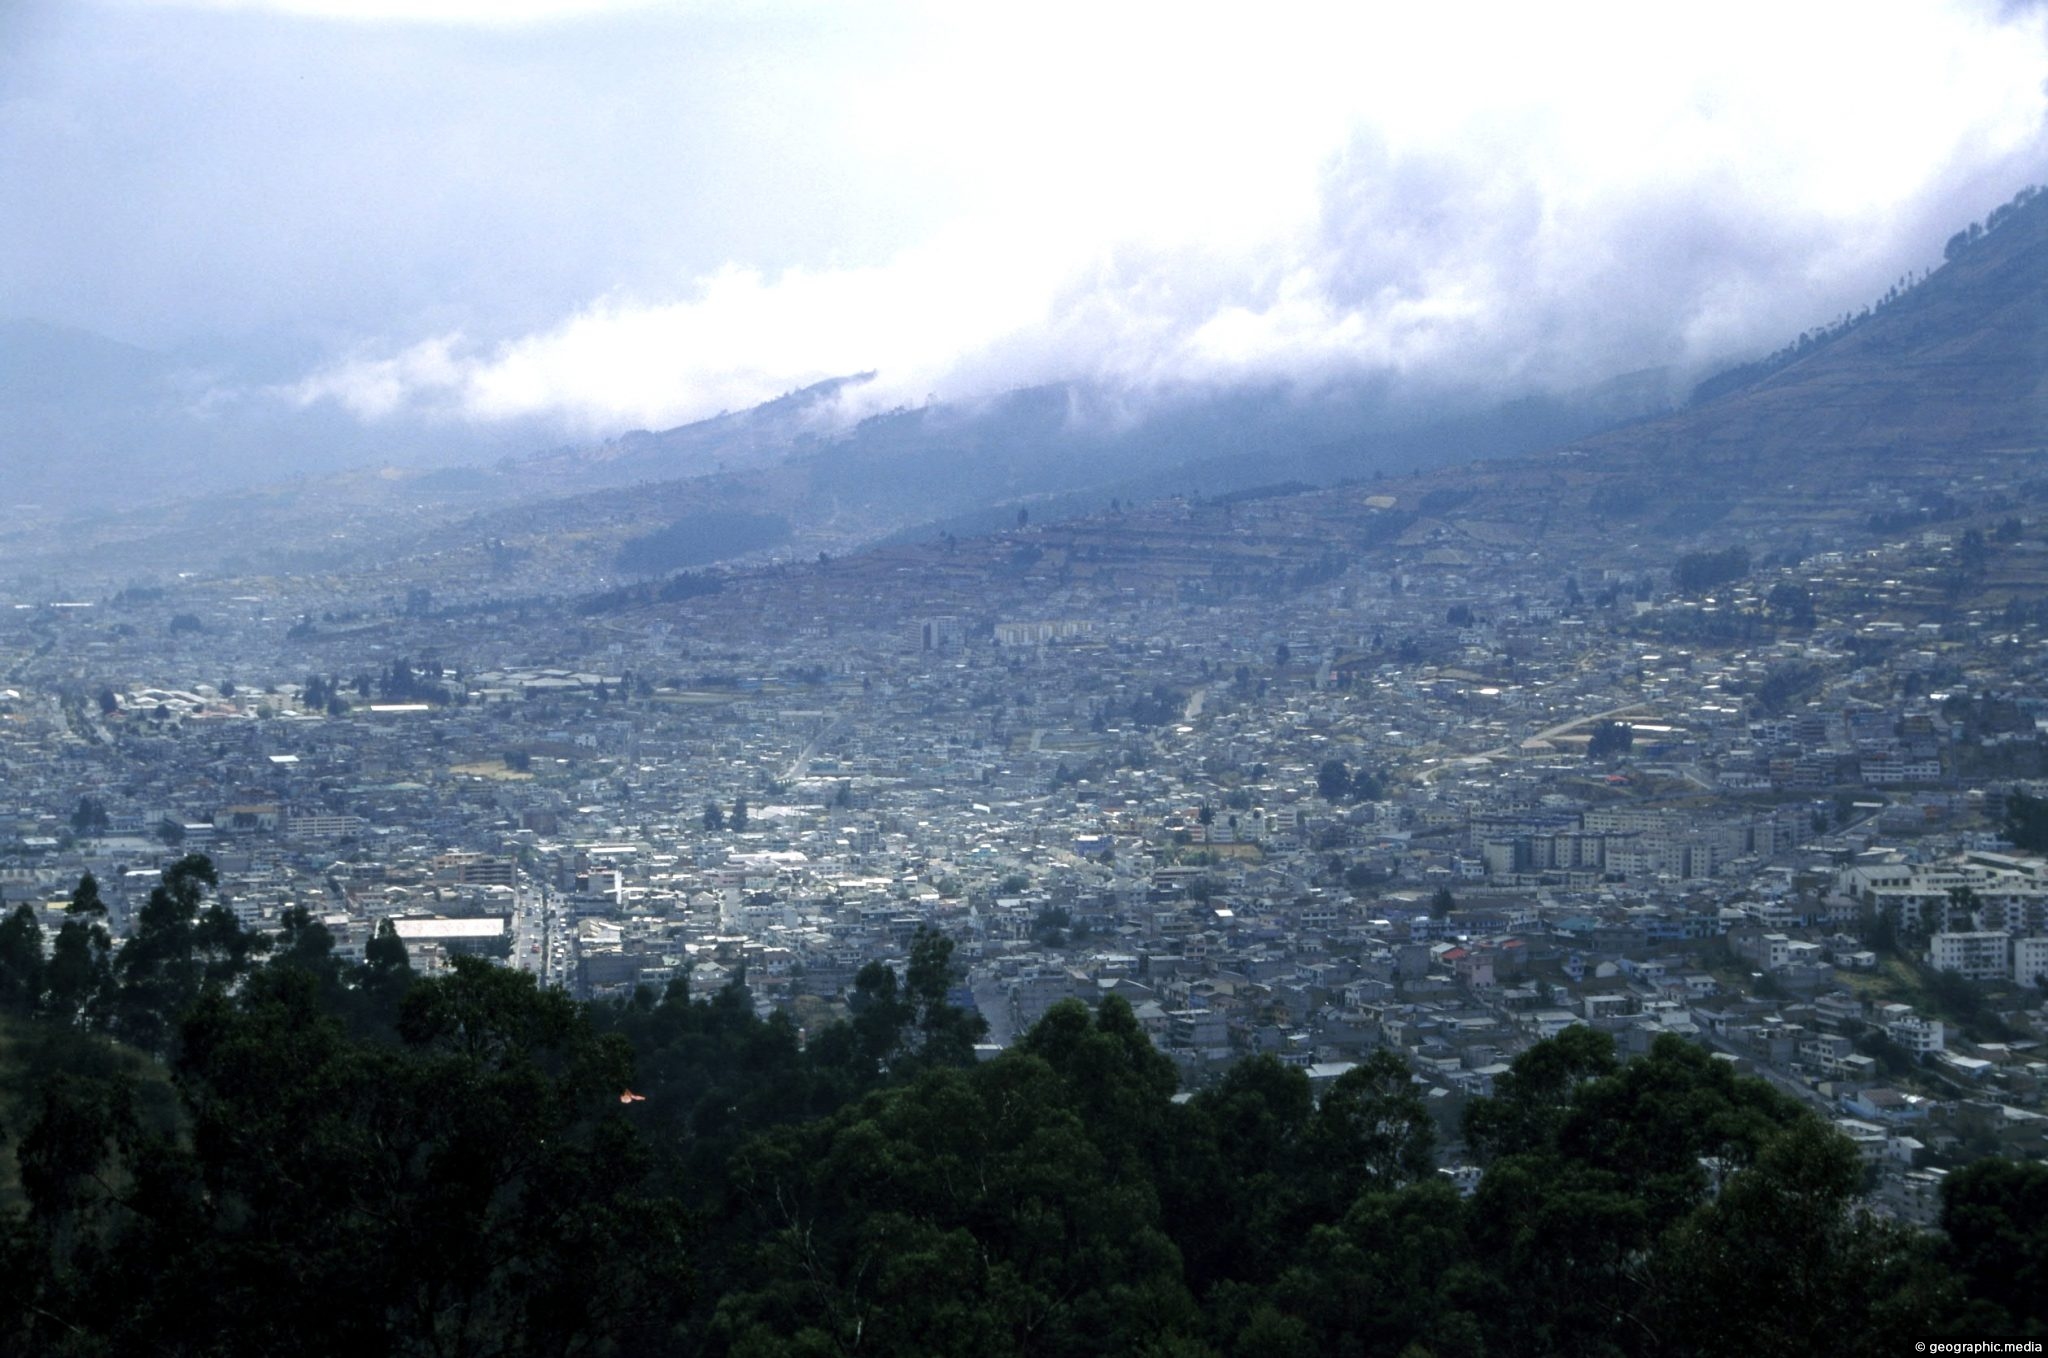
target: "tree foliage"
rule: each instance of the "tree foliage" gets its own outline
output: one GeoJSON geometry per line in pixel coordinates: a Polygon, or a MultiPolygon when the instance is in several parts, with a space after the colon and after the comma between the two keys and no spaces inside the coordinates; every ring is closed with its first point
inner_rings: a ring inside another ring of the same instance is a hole
{"type": "Polygon", "coordinates": [[[2048,850],[2048,798],[2037,798],[2015,789],[2005,795],[2002,834],[2017,847],[2034,852],[2048,850]]]}
{"type": "Polygon", "coordinates": [[[1633,746],[1635,736],[1633,724],[1603,719],[1594,725],[1586,750],[1588,759],[1601,760],[1628,753],[1633,746]]]}
{"type": "Polygon", "coordinates": [[[1342,759],[1333,758],[1323,762],[1317,770],[1317,793],[1325,800],[1335,802],[1347,800],[1365,801],[1378,799],[1384,795],[1384,787],[1380,776],[1369,767],[1362,766],[1354,772],[1342,759]]]}
{"type": "Polygon", "coordinates": [[[1686,553],[1679,558],[1673,569],[1673,586],[1679,593],[1690,596],[1702,594],[1720,585],[1743,578],[1751,570],[1751,559],[1747,548],[1737,545],[1718,550],[1686,553]]]}
{"type": "MultiPolygon", "coordinates": [[[[213,924],[210,865],[184,858],[167,871],[115,961],[64,991],[26,966],[33,912],[0,923],[0,990],[16,1014],[0,1098],[20,1192],[0,1216],[0,1353],[343,1354],[1729,1354],[1825,1347],[1878,1352],[1896,1334],[2042,1333],[2048,1286],[2048,1171],[1991,1160],[1950,1176],[1943,1236],[1914,1236],[1861,1213],[1855,1150],[1798,1103],[1672,1035],[1625,1062],[1606,1035],[1581,1026],[1527,1050],[1466,1113],[1461,1136],[1485,1174],[1468,1199],[1435,1171],[1438,1119],[1404,1058],[1381,1049],[1322,1085],[1268,1055],[1247,1059],[1182,1101],[1175,1070],[1122,999],[1060,1003],[995,1059],[976,1060],[982,1021],[961,1003],[950,941],[920,933],[901,970],[877,963],[858,974],[848,1022],[803,1034],[786,1015],[758,1016],[743,974],[703,998],[681,981],[613,1004],[581,1005],[517,972],[467,958],[439,977],[414,977],[396,934],[380,931],[350,968],[316,918],[292,911],[266,957],[213,924]],[[160,1062],[108,1041],[103,1029],[151,1042],[160,1062]]],[[[100,913],[88,879],[63,924],[90,962],[100,913]]]]}

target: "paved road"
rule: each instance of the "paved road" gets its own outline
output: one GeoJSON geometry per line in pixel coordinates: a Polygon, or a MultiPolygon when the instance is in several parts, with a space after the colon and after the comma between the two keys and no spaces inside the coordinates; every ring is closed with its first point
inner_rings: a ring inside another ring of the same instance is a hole
{"type": "Polygon", "coordinates": [[[783,783],[792,783],[807,776],[809,769],[809,762],[821,744],[845,724],[845,717],[834,717],[812,738],[786,769],[782,777],[783,783]]]}
{"type": "MultiPolygon", "coordinates": [[[[1546,740],[1565,733],[1585,724],[1649,710],[1650,704],[1639,702],[1569,719],[1546,728],[1522,739],[1520,745],[1535,740],[1546,740]]],[[[1463,763],[1511,754],[1518,746],[1503,745],[1471,755],[1461,755],[1449,760],[1426,772],[1424,776],[1426,780],[1433,780],[1463,763]]]]}

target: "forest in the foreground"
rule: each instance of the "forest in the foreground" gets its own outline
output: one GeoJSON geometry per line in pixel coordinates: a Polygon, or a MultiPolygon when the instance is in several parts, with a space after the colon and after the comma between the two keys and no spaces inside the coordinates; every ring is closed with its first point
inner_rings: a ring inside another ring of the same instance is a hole
{"type": "Polygon", "coordinates": [[[742,983],[699,999],[679,985],[617,1005],[585,1005],[485,961],[420,979],[388,931],[345,967],[321,924],[298,911],[267,950],[211,900],[212,865],[192,854],[167,869],[124,946],[112,950],[94,882],[83,879],[55,939],[22,907],[0,923],[0,1115],[8,1152],[0,1189],[0,1353],[29,1355],[957,1355],[1727,1354],[1902,1351],[1914,1336],[2048,1335],[2048,1166],[1984,1160],[1949,1177],[1942,1232],[1916,1233],[1859,1211],[1860,1161],[1850,1144],[1796,1102],[1674,1037],[1623,1063],[1604,1034],[1580,1027],[1528,1051],[1464,1119],[1463,1138],[1486,1173],[1466,1198],[1433,1169],[1435,1127],[1398,1057],[1381,1052],[1315,1098],[1303,1073],[1257,1057],[1180,1103],[1174,1072],[1119,1000],[1058,1005],[1009,1052],[977,1064],[978,1018],[948,1004],[950,944],[922,934],[902,979],[878,964],[861,971],[849,1021],[803,1039],[784,1017],[758,1018],[742,983]]]}

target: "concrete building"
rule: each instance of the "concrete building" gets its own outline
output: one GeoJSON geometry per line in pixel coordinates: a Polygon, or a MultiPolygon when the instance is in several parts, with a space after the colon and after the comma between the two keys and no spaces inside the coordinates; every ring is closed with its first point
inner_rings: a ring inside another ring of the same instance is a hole
{"type": "Polygon", "coordinates": [[[2012,975],[2012,939],[2003,932],[1974,931],[1951,933],[1936,933],[1930,940],[1928,956],[1930,965],[1939,970],[1955,972],[1969,980],[2004,980],[2012,975]]]}
{"type": "Polygon", "coordinates": [[[2013,940],[2013,979],[2022,986],[2038,987],[2048,975],[2048,937],[2027,937],[2013,940]]]}

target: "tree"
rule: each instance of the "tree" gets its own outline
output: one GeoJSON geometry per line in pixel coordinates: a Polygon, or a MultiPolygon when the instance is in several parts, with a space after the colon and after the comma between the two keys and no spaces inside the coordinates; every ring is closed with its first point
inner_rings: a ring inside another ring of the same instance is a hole
{"type": "Polygon", "coordinates": [[[1218,1083],[1193,1095],[1188,1106],[1199,1127],[1189,1151],[1203,1163],[1191,1180],[1169,1187],[1172,1214],[1205,1223],[1201,1239],[1187,1241],[1189,1277],[1199,1289],[1226,1274],[1268,1282],[1312,1212],[1309,1191],[1297,1173],[1304,1159],[1303,1138],[1315,1106],[1306,1074],[1263,1053],[1236,1062],[1218,1083]]]}
{"type": "MultiPolygon", "coordinates": [[[[334,984],[329,943],[309,911],[289,911],[274,958],[200,990],[165,1061],[150,1061],[67,1025],[8,1026],[8,1104],[18,1184],[0,1224],[0,1354],[313,1354],[804,1354],[1282,1354],[1727,1355],[1829,1348],[1881,1353],[1902,1335],[2042,1334],[2048,1286],[2048,1168],[1987,1159],[1948,1176],[1941,1237],[1899,1229],[1861,1211],[1857,1153],[1801,1103],[1670,1034],[1624,1064],[1607,1036],[1581,1026],[1529,1049],[1468,1112],[1467,1135],[1487,1170],[1470,1200],[1433,1170],[1434,1116],[1401,1055],[1375,1051],[1317,1096],[1304,1072],[1261,1055],[1178,1103],[1175,1070],[1121,997],[1057,1003],[1008,1052],[977,1062],[949,943],[921,932],[901,974],[877,962],[857,980],[853,1018],[801,1041],[789,1017],[757,1018],[742,976],[702,1001],[681,981],[619,1003],[585,1004],[475,958],[411,985],[389,1027],[357,1032],[351,1007],[372,974],[410,975],[396,931],[379,928],[353,985],[334,984]]],[[[82,880],[68,925],[95,918],[95,888],[82,880]]],[[[198,873],[161,884],[172,904],[198,873]]]]}
{"type": "Polygon", "coordinates": [[[918,1056],[927,1064],[968,1065],[974,1061],[974,1047],[986,1036],[988,1025],[978,1012],[953,1004],[949,995],[963,978],[962,969],[952,963],[953,940],[932,929],[921,927],[913,939],[905,972],[905,992],[916,1010],[918,1056]]]}
{"type": "Polygon", "coordinates": [[[1321,1198],[1332,1215],[1341,1214],[1360,1191],[1388,1191],[1430,1176],[1434,1163],[1435,1126],[1404,1058],[1383,1047],[1339,1077],[1324,1094],[1303,1136],[1306,1162],[1323,1180],[1321,1198]]]}
{"type": "Polygon", "coordinates": [[[892,968],[877,960],[861,967],[847,1000],[851,1014],[845,1039],[835,1037],[830,1048],[836,1060],[851,1067],[858,1082],[866,1084],[885,1071],[897,1074],[938,1066],[968,1066],[974,1062],[974,1047],[987,1033],[987,1022],[978,1013],[952,1004],[949,993],[961,975],[951,962],[952,940],[930,929],[921,927],[914,937],[901,983],[892,968]]]}
{"type": "Polygon", "coordinates": [[[846,997],[850,1018],[844,1029],[847,1038],[841,1040],[838,1029],[828,1030],[822,1045],[831,1061],[849,1066],[856,1081],[865,1086],[887,1069],[892,1058],[904,1044],[906,1032],[915,1019],[915,1008],[905,997],[894,970],[878,959],[864,964],[856,974],[853,985],[846,997]]]}
{"type": "Polygon", "coordinates": [[[749,806],[745,795],[735,797],[729,821],[730,828],[736,833],[747,831],[750,818],[749,806]]]}
{"type": "Polygon", "coordinates": [[[43,994],[45,966],[41,925],[32,906],[21,903],[0,924],[0,1011],[26,1018],[36,1010],[43,994]]]}
{"type": "Polygon", "coordinates": [[[109,816],[101,799],[89,796],[81,796],[69,820],[74,834],[83,837],[103,835],[109,826],[109,816]]]}
{"type": "Polygon", "coordinates": [[[1464,1139],[1483,1163],[1487,1159],[1540,1149],[1553,1141],[1578,1086],[1588,1080],[1610,1075],[1618,1068],[1610,1035],[1577,1024],[1523,1052],[1496,1081],[1494,1096],[1467,1104],[1464,1115],[1464,1139]]]}
{"type": "Polygon", "coordinates": [[[379,921],[375,934],[365,944],[363,967],[367,974],[391,974],[410,971],[409,954],[389,917],[379,921]]]}
{"type": "Polygon", "coordinates": [[[725,814],[716,801],[707,799],[702,816],[703,827],[706,831],[713,832],[723,831],[726,824],[725,814]]]}
{"type": "Polygon", "coordinates": [[[742,1147],[730,1172],[740,1240],[751,1245],[718,1307],[711,1333],[717,1351],[739,1353],[869,1352],[919,1355],[1197,1353],[1201,1317],[1179,1275],[1178,1256],[1159,1204],[1116,1168],[1129,1162],[1107,1156],[1084,1109],[1087,1091],[1163,1113],[1171,1106],[1142,1087],[1144,1075],[1116,1066],[1117,1035],[1089,1032],[1084,1011],[1040,1053],[1017,1051],[978,1066],[934,1071],[846,1106],[827,1120],[772,1132],[742,1147]]]}
{"type": "MultiPolygon", "coordinates": [[[[98,1070],[57,1070],[35,1092],[34,1111],[15,1148],[21,1189],[28,1206],[26,1230],[10,1230],[7,1243],[16,1256],[1,1283],[17,1303],[0,1309],[11,1314],[0,1331],[12,1352],[58,1351],[59,1330],[53,1325],[46,1333],[49,1342],[39,1345],[34,1341],[46,1318],[77,1334],[85,1331],[53,1310],[80,1291],[75,1275],[96,1263],[108,1234],[129,1216],[112,1181],[123,1178],[121,1161],[136,1151],[143,1132],[133,1081],[98,1070]],[[41,1265],[37,1288],[20,1263],[41,1265]],[[24,1251],[24,1242],[40,1247],[24,1251]]],[[[84,1055],[91,1049],[76,1044],[66,1055],[84,1055]]]]}
{"type": "Polygon", "coordinates": [[[1782,581],[1772,587],[1766,598],[1766,607],[1773,619],[1782,625],[1808,631],[1817,623],[1811,593],[1803,585],[1790,581],[1782,581]]]}
{"type": "Polygon", "coordinates": [[[93,874],[83,874],[71,896],[64,921],[57,934],[45,973],[47,1013],[56,1021],[67,1026],[92,1010],[104,993],[110,976],[111,937],[106,926],[107,912],[93,874]]]}
{"type": "Polygon", "coordinates": [[[332,979],[335,973],[334,939],[330,930],[303,905],[292,905],[284,911],[280,919],[280,933],[274,959],[276,965],[300,968],[323,980],[332,979]]]}
{"type": "MultiPolygon", "coordinates": [[[[355,968],[340,1003],[334,1005],[356,1033],[387,1038],[395,1035],[402,1006],[417,978],[410,964],[407,951],[390,918],[380,920],[375,931],[364,945],[364,960],[355,968]]],[[[320,956],[321,942],[317,935],[307,934],[280,961],[288,966],[294,953],[308,963],[308,968],[332,989],[325,976],[340,976],[339,970],[320,956]]]]}
{"type": "Polygon", "coordinates": [[[1634,740],[1634,728],[1630,724],[1603,719],[1594,726],[1587,748],[1587,758],[1597,760],[1627,753],[1632,747],[1634,740]]]}
{"type": "Polygon", "coordinates": [[[242,976],[265,941],[243,931],[235,916],[205,892],[219,883],[213,863],[204,855],[191,852],[167,867],[137,918],[136,927],[120,951],[114,975],[119,986],[112,1002],[115,1033],[143,1048],[161,1053],[173,1046],[179,1021],[208,985],[225,985],[242,976]]]}
{"type": "Polygon", "coordinates": [[[1894,955],[1898,949],[1898,913],[1895,905],[1868,904],[1859,911],[1859,935],[1868,948],[1881,956],[1894,955]]]}
{"type": "Polygon", "coordinates": [[[1351,774],[1342,759],[1333,758],[1323,762],[1318,771],[1317,780],[1317,792],[1324,800],[1334,802],[1344,799],[1351,787],[1351,774]]]}
{"type": "Polygon", "coordinates": [[[2017,847],[2036,852],[2048,851],[2048,798],[2037,798],[2015,789],[2005,794],[2002,834],[2017,847]]]}
{"type": "Polygon", "coordinates": [[[1092,1015],[1079,1000],[1064,1000],[1053,1006],[1023,1037],[1018,1050],[1046,1061],[1063,1081],[1103,1154],[1113,1162],[1149,1162],[1157,1155],[1178,1077],[1170,1059],[1153,1047],[1127,1001],[1115,995],[1106,997],[1092,1015]]]}
{"type": "Polygon", "coordinates": [[[2048,1166],[1992,1158],[1975,1162],[1950,1174],[1942,1185],[1942,1229],[1946,1237],[1946,1253],[1978,1311],[1967,1316],[1968,1328],[1982,1333],[2041,1334],[2048,1331],[2048,1166]]]}
{"type": "Polygon", "coordinates": [[[1438,886],[1432,897],[1430,907],[1430,914],[1432,918],[1441,920],[1449,917],[1456,906],[1455,898],[1448,885],[1438,886]]]}
{"type": "Polygon", "coordinates": [[[1942,1296],[1926,1244],[1911,1231],[1867,1217],[1854,1203],[1864,1173],[1856,1151],[1846,1138],[1811,1116],[1795,1118],[1762,1145],[1752,1165],[1732,1175],[1715,1199],[1700,1206],[1665,1240],[1656,1272],[1660,1295],[1643,1307],[1648,1325],[1676,1351],[1708,1355],[1737,1355],[1845,1346],[1852,1352],[1878,1352],[1900,1334],[1933,1331],[1942,1296]]]}
{"type": "MultiPolygon", "coordinates": [[[[1577,1026],[1524,1052],[1495,1084],[1496,1096],[1467,1105],[1466,1142],[1488,1168],[1470,1207],[1475,1259],[1500,1289],[1501,1306],[1488,1321],[1534,1350],[1603,1353],[1646,1351],[1697,1352],[1707,1336],[1690,1328],[1693,1310],[1665,1301],[1684,1290],[1687,1269],[1670,1278],[1660,1270],[1662,1242],[1712,1201],[1714,1188],[1738,1177],[1787,1129],[1806,1123],[1834,1136],[1796,1101],[1756,1079],[1740,1077],[1702,1048],[1669,1035],[1658,1038],[1645,1058],[1620,1066],[1608,1035],[1577,1026]],[[1684,1337],[1660,1338],[1684,1326],[1684,1337]]],[[[1740,1267],[1739,1246],[1715,1236],[1731,1266],[1740,1267]]],[[[1773,1312],[1772,1323],[1797,1323],[1798,1317],[1773,1312]]]]}
{"type": "Polygon", "coordinates": [[[1475,1266],[1466,1207],[1455,1189],[1435,1175],[1397,1191],[1362,1191],[1335,1223],[1311,1228],[1293,1265],[1282,1275],[1272,1293],[1278,1307],[1309,1325],[1317,1353],[1374,1354],[1476,1354],[1488,1349],[1480,1317],[1491,1309],[1478,1293],[1486,1285],[1475,1266]]]}
{"type": "Polygon", "coordinates": [[[1057,947],[1066,944],[1072,914],[1063,906],[1049,905],[1040,911],[1033,923],[1031,933],[1033,940],[1047,946],[1057,947]]]}
{"type": "Polygon", "coordinates": [[[1673,585],[1682,595],[1697,596],[1721,584],[1742,578],[1750,572],[1751,559],[1747,548],[1737,545],[1720,550],[1688,553],[1680,557],[1673,570],[1673,585]]]}
{"type": "Polygon", "coordinates": [[[1965,530],[1957,544],[1957,554],[1963,571],[1973,578],[1981,575],[1988,561],[1990,553],[1985,535],[1981,529],[1973,527],[1965,530]]]}
{"type": "MultiPolygon", "coordinates": [[[[261,968],[236,995],[210,991],[185,1023],[174,1075],[191,1117],[190,1152],[163,1165],[163,1207],[176,1211],[178,1250],[162,1250],[129,1315],[108,1317],[112,1349],[249,1354],[640,1352],[659,1348],[689,1299],[679,1206],[650,1194],[650,1158],[615,1101],[629,1079],[623,1042],[596,1036],[579,1006],[519,973],[460,957],[449,976],[420,984],[405,1006],[402,1041],[355,1041],[323,1006],[316,978],[293,964],[261,968]]],[[[128,1216],[114,1260],[150,1246],[151,1217],[128,1216]]]]}

